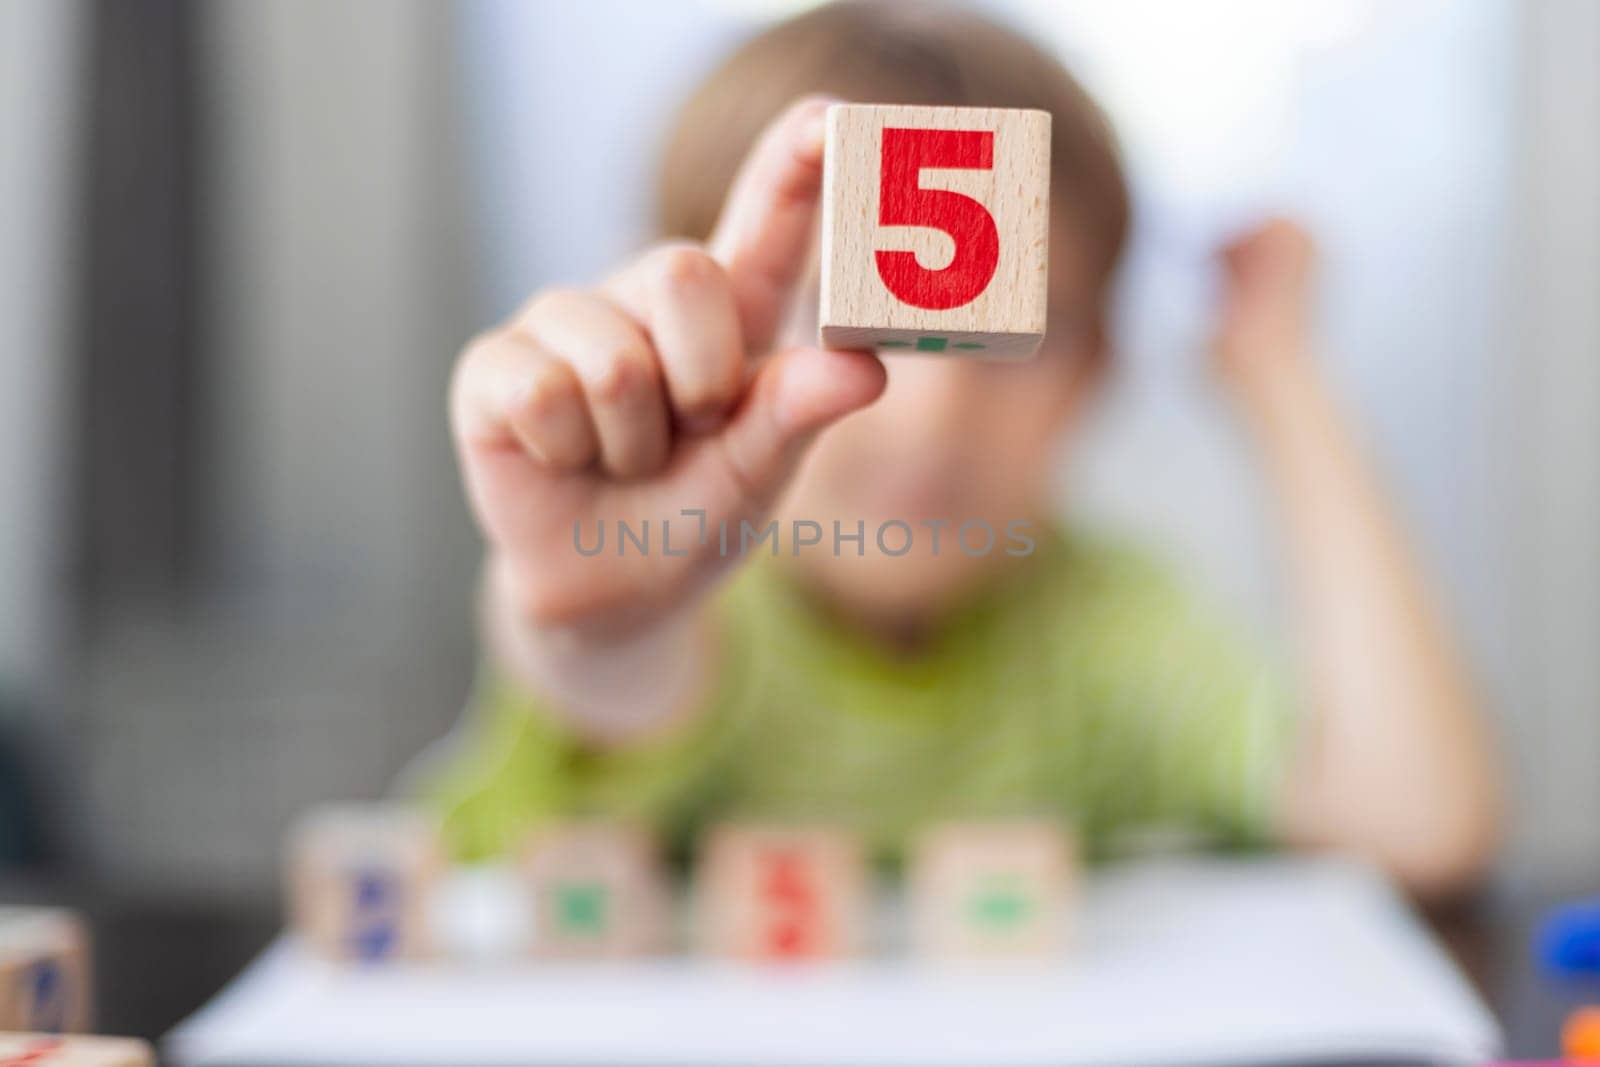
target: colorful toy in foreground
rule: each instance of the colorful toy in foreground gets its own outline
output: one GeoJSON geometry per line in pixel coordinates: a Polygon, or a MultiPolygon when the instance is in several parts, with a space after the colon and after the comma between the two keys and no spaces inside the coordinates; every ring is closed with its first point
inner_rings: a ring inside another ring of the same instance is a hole
{"type": "Polygon", "coordinates": [[[1028,357],[1038,349],[1046,329],[1049,237],[1050,115],[1044,111],[837,104],[828,110],[824,175],[819,332],[825,347],[1007,358],[1028,357]]]}
{"type": "Polygon", "coordinates": [[[1565,975],[1600,975],[1600,898],[1567,904],[1548,913],[1541,924],[1535,948],[1543,965],[1554,973],[1565,975]]]}
{"type": "Polygon", "coordinates": [[[1587,1064],[1600,1064],[1600,1005],[1591,1005],[1577,1009],[1565,1021],[1562,1031],[1562,1048],[1565,1061],[1576,1065],[1587,1064]]]}

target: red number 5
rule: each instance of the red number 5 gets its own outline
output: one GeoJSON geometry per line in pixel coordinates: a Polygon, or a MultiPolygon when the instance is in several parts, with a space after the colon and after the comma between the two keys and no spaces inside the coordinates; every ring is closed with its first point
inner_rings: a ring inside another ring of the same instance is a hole
{"type": "Polygon", "coordinates": [[[993,132],[899,128],[883,128],[879,224],[889,226],[922,226],[944,231],[955,241],[955,255],[945,269],[928,270],[908,251],[876,251],[877,270],[888,289],[903,302],[926,310],[948,310],[972,302],[986,289],[997,268],[999,253],[998,233],[993,217],[980,201],[958,192],[920,188],[920,172],[927,168],[993,170],[993,132]]]}

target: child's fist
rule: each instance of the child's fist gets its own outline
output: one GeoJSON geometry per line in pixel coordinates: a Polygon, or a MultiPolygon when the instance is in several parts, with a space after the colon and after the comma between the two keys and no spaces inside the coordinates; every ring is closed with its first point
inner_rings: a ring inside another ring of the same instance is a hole
{"type": "Polygon", "coordinates": [[[715,233],[705,247],[675,243],[646,252],[594,289],[554,289],[536,295],[510,322],[472,341],[457,363],[451,394],[452,424],[469,496],[492,549],[495,574],[519,617],[534,627],[621,633],[673,611],[719,567],[718,537],[698,541],[699,530],[763,517],[794,469],[805,444],[827,424],[875,399],[885,385],[884,369],[874,355],[797,346],[774,350],[781,318],[807,260],[820,192],[825,100],[803,100],[764,132],[735,181],[715,233]],[[616,522],[656,530],[650,550],[619,555],[616,522]],[[608,526],[611,539],[599,555],[578,551],[579,530],[587,546],[608,526]],[[673,522],[671,555],[661,542],[663,522],[673,522]],[[681,515],[686,508],[704,514],[700,521],[681,515]]]}
{"type": "Polygon", "coordinates": [[[1220,250],[1223,278],[1220,318],[1214,345],[1215,356],[1224,378],[1236,381],[1279,361],[1299,357],[1306,341],[1315,247],[1310,234],[1296,222],[1281,218],[1268,221],[1234,239],[1220,250]]]}

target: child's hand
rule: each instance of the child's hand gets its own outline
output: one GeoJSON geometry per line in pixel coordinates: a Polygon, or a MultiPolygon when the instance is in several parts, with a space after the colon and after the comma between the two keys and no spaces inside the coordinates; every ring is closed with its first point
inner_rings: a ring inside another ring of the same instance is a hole
{"type": "Polygon", "coordinates": [[[1221,249],[1220,257],[1224,271],[1221,316],[1214,344],[1215,359],[1225,380],[1234,385],[1249,385],[1251,379],[1281,363],[1300,358],[1305,348],[1315,248],[1309,233],[1295,222],[1275,218],[1238,237],[1221,249]]]}
{"type": "Polygon", "coordinates": [[[1305,229],[1276,219],[1230,243],[1221,253],[1226,281],[1215,351],[1220,371],[1247,422],[1285,520],[1285,555],[1296,587],[1306,721],[1279,803],[1280,831],[1287,842],[1318,849],[1336,847],[1374,859],[1416,892],[1437,893],[1461,887],[1480,875],[1493,855],[1500,819],[1500,787],[1491,733],[1485,730],[1471,681],[1397,519],[1334,394],[1308,356],[1315,247],[1305,229]]]}
{"type": "Polygon", "coordinates": [[[608,636],[627,635],[687,604],[721,566],[717,529],[725,520],[735,544],[741,520],[759,521],[772,507],[812,438],[826,425],[876,399],[886,383],[883,365],[871,354],[798,347],[774,348],[782,317],[807,261],[820,192],[825,100],[809,99],[795,104],[763,133],[734,183],[715,233],[705,248],[681,242],[648,250],[595,289],[553,289],[537,294],[510,322],[473,340],[456,364],[451,401],[452,424],[469,496],[491,547],[492,575],[505,586],[515,613],[532,628],[608,636]],[[649,552],[616,553],[618,519],[651,526],[649,552]],[[588,557],[575,548],[575,526],[590,549],[604,523],[605,551],[588,557]],[[662,520],[671,520],[672,556],[662,544],[662,520]],[[700,519],[682,510],[704,510],[704,539],[700,519]]]}

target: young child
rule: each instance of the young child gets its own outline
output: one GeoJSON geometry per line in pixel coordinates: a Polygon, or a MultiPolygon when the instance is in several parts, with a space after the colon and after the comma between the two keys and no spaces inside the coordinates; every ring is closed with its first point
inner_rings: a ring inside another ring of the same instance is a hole
{"type": "Polygon", "coordinates": [[[718,817],[827,819],[855,826],[886,855],[927,819],[1049,812],[1071,820],[1096,854],[1149,827],[1178,827],[1217,842],[1342,848],[1370,856],[1419,893],[1454,889],[1483,869],[1497,833],[1497,778],[1467,680],[1372,478],[1311,362],[1309,239],[1291,223],[1271,222],[1221,251],[1225,283],[1212,360],[1281,505],[1296,590],[1305,677],[1287,686],[1221,621],[1207,616],[1163,570],[1131,551],[1054,524],[1049,503],[1056,459],[1107,372],[1106,310],[1129,210],[1113,137],[1091,100],[1044,49],[972,12],[924,4],[854,3],[824,7],[764,32],[735,53],[689,103],[667,150],[661,200],[664,231],[678,238],[644,252],[596,287],[549,289],[467,347],[456,370],[450,406],[466,488],[489,545],[482,596],[487,664],[467,738],[435,788],[463,856],[495,854],[541,817],[595,813],[646,819],[681,842],[718,817]],[[1035,360],[1011,364],[816,348],[814,259],[826,100],[814,93],[870,102],[1039,108],[1052,112],[1052,307],[1047,340],[1035,360]],[[617,522],[653,529],[648,551],[622,541],[617,522]]]}

